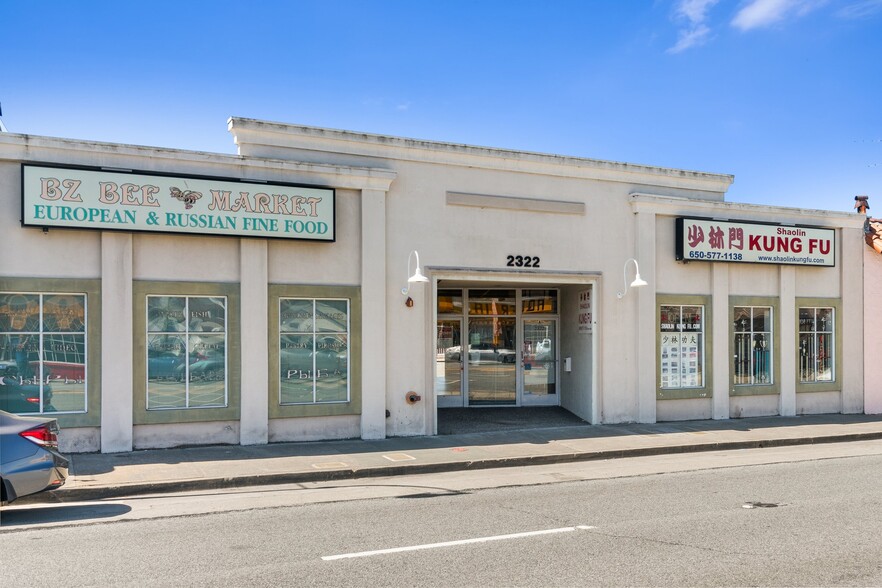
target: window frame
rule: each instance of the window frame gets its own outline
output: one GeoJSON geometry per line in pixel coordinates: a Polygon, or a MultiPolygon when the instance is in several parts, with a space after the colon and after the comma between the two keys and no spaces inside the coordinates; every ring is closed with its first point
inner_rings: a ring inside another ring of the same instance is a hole
{"type": "Polygon", "coordinates": [[[57,295],[68,294],[85,296],[85,328],[83,332],[87,353],[86,368],[85,411],[67,412],[20,413],[24,415],[56,418],[61,428],[100,427],[101,417],[101,329],[102,325],[101,292],[101,281],[97,279],[55,278],[21,278],[1,277],[0,282],[0,292],[48,295],[57,295]]]}
{"type": "Polygon", "coordinates": [[[842,385],[842,318],[841,299],[835,298],[812,298],[804,297],[795,299],[794,320],[794,376],[797,393],[803,393],[841,391],[842,385]],[[799,338],[800,334],[799,325],[799,316],[800,310],[806,308],[833,308],[834,325],[833,332],[834,339],[833,350],[833,368],[834,378],[830,381],[801,382],[799,372],[799,357],[800,353],[799,338]]]}
{"type": "MultiPolygon", "coordinates": [[[[287,336],[305,336],[310,338],[312,343],[311,353],[312,357],[311,375],[308,379],[312,384],[312,402],[282,402],[281,393],[281,374],[280,378],[280,394],[277,400],[281,406],[309,406],[321,404],[337,404],[350,402],[351,396],[351,390],[349,374],[350,354],[349,346],[350,338],[351,301],[347,298],[317,298],[280,296],[277,301],[281,313],[281,301],[307,301],[311,303],[313,316],[311,330],[294,331],[288,330],[283,333],[287,336]],[[319,336],[339,337],[342,333],[346,339],[346,388],[345,399],[339,400],[329,400],[323,401],[318,399],[318,387],[321,369],[316,366],[316,354],[318,350],[319,336]],[[319,330],[317,315],[319,302],[346,302],[346,326],[344,331],[327,331],[319,330]]],[[[281,344],[282,332],[280,319],[279,324],[279,339],[277,343],[281,364],[281,344]]]]}
{"type": "MultiPolygon", "coordinates": [[[[185,386],[184,394],[185,406],[150,407],[150,390],[149,373],[146,374],[148,378],[146,384],[146,410],[150,411],[165,410],[197,410],[207,408],[226,408],[229,404],[229,364],[227,351],[228,343],[228,314],[229,299],[225,296],[210,296],[186,294],[173,296],[165,295],[148,294],[147,297],[145,320],[149,323],[150,317],[150,298],[184,298],[183,331],[151,331],[148,324],[145,335],[147,342],[152,336],[175,337],[184,337],[184,362],[183,366],[185,377],[183,381],[185,386]],[[204,332],[191,330],[190,325],[191,320],[190,311],[191,300],[201,298],[222,298],[224,302],[224,328],[223,332],[224,346],[224,391],[222,404],[195,406],[191,405],[191,395],[192,381],[190,377],[191,359],[190,338],[204,332]]],[[[150,344],[146,342],[148,364],[150,359],[150,344]]]]}
{"type": "Polygon", "coordinates": [[[360,415],[362,411],[362,391],[361,362],[362,351],[361,288],[351,286],[317,286],[270,284],[268,288],[268,303],[269,315],[268,334],[269,368],[268,372],[269,419],[351,415],[360,415]],[[280,299],[348,300],[349,314],[348,320],[349,324],[348,338],[349,348],[348,373],[349,400],[343,401],[291,404],[281,404],[280,363],[280,299]]]}
{"type": "Polygon", "coordinates": [[[657,400],[698,399],[709,399],[713,397],[713,323],[711,319],[712,303],[712,295],[692,295],[656,294],[655,321],[656,343],[655,353],[656,373],[655,383],[657,400]],[[662,388],[661,384],[662,368],[660,358],[660,352],[662,343],[661,322],[661,310],[662,306],[703,306],[703,344],[702,357],[703,385],[699,387],[677,388],[662,388]]]}
{"type": "Polygon", "coordinates": [[[240,420],[241,377],[240,300],[240,285],[235,283],[172,282],[146,281],[136,280],[133,284],[133,379],[132,383],[133,397],[133,425],[240,420]],[[203,407],[147,409],[147,296],[227,297],[226,314],[226,357],[227,371],[226,375],[227,405],[222,407],[203,407]]]}
{"type": "Polygon", "coordinates": [[[779,395],[781,390],[781,365],[780,306],[779,299],[774,297],[729,296],[729,329],[729,366],[730,374],[728,386],[730,396],[746,396],[779,395]],[[772,376],[773,382],[769,384],[735,384],[735,344],[734,313],[736,307],[770,308],[772,313],[771,328],[772,349],[770,355],[772,363],[772,376]]]}

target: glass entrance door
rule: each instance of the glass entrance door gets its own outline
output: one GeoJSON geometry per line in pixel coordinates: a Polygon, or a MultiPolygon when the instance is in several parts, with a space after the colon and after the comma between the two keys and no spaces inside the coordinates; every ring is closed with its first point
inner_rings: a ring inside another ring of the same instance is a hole
{"type": "Polygon", "coordinates": [[[560,394],[557,380],[559,368],[557,291],[548,289],[439,289],[437,299],[436,346],[434,360],[434,389],[438,408],[494,406],[558,406],[560,394]]]}
{"type": "Polygon", "coordinates": [[[521,405],[526,406],[544,406],[557,405],[559,401],[557,382],[558,364],[557,333],[557,319],[522,319],[522,392],[521,405]]]}
{"type": "Polygon", "coordinates": [[[469,406],[515,406],[517,402],[517,380],[516,317],[499,316],[497,317],[470,317],[468,330],[467,379],[469,406]]]}

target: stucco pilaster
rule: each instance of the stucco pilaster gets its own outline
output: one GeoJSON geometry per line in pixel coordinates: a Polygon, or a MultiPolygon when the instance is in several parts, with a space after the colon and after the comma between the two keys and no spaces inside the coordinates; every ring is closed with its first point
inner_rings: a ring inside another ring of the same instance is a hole
{"type": "Polygon", "coordinates": [[[712,419],[728,419],[730,415],[729,393],[730,389],[730,363],[731,352],[729,344],[729,263],[713,263],[712,268],[712,297],[711,320],[714,327],[712,333],[713,364],[712,401],[712,419]]]}
{"type": "Polygon", "coordinates": [[[781,386],[779,412],[780,416],[796,416],[796,383],[797,375],[796,361],[798,340],[796,318],[796,272],[795,267],[782,265],[779,270],[780,274],[780,331],[783,335],[780,339],[781,347],[779,355],[781,366],[781,386]]]}
{"type": "Polygon", "coordinates": [[[241,404],[240,441],[242,445],[264,444],[268,442],[268,352],[268,246],[266,240],[242,239],[240,243],[241,274],[240,283],[241,293],[240,308],[241,324],[241,404]]]}
{"type": "Polygon", "coordinates": [[[362,335],[365,343],[362,347],[362,400],[361,435],[363,439],[380,439],[386,437],[386,342],[386,196],[386,191],[365,188],[362,192],[361,211],[361,274],[362,296],[362,335]]]}
{"type": "Polygon", "coordinates": [[[131,234],[108,232],[103,232],[101,238],[101,283],[102,313],[101,332],[102,343],[101,350],[101,449],[102,453],[125,452],[133,450],[133,392],[132,388],[133,352],[132,326],[133,322],[133,295],[132,288],[133,266],[133,239],[131,234]]]}
{"type": "MultiPolygon", "coordinates": [[[[843,414],[860,413],[864,412],[863,350],[864,338],[863,263],[846,263],[841,261],[842,331],[842,383],[841,400],[843,414]]],[[[841,259],[862,259],[863,251],[866,247],[862,230],[843,228],[841,239],[841,259]]]]}
{"type": "Polygon", "coordinates": [[[864,326],[863,330],[864,344],[864,411],[868,414],[882,414],[882,360],[882,295],[882,256],[869,247],[864,247],[863,251],[864,293],[864,326]]]}

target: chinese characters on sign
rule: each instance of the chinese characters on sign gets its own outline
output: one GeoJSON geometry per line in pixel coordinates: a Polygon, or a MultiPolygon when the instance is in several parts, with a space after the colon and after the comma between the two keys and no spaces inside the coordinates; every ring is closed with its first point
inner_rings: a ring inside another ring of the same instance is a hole
{"type": "Polygon", "coordinates": [[[660,307],[660,387],[664,389],[675,388],[694,388],[703,386],[703,357],[704,353],[703,338],[704,333],[703,322],[703,306],[679,306],[665,305],[660,307]]]}
{"type": "Polygon", "coordinates": [[[592,323],[591,300],[591,290],[579,291],[578,333],[587,334],[592,333],[592,323]]]}
{"type": "Polygon", "coordinates": [[[835,230],[826,228],[786,226],[741,222],[722,221],[681,217],[676,219],[676,259],[688,261],[718,261],[817,266],[835,266],[835,230]]]}

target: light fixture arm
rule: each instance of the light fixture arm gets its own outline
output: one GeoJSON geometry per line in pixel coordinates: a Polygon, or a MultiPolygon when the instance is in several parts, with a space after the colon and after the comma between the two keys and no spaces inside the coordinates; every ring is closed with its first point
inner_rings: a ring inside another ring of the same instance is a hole
{"type": "Polygon", "coordinates": [[[617,293],[618,299],[622,299],[627,293],[629,287],[627,279],[627,268],[629,262],[633,262],[635,267],[635,278],[630,285],[631,288],[646,286],[647,282],[640,277],[639,266],[637,260],[633,258],[629,258],[625,263],[623,267],[623,278],[624,290],[617,293]]]}
{"type": "Polygon", "coordinates": [[[402,295],[408,296],[411,284],[420,282],[421,284],[429,281],[427,277],[423,275],[420,266],[419,256],[418,251],[414,250],[408,255],[407,268],[407,273],[410,277],[408,278],[406,287],[402,288],[401,291],[402,295]],[[416,268],[412,276],[410,274],[411,260],[415,257],[416,261],[416,268]]]}

